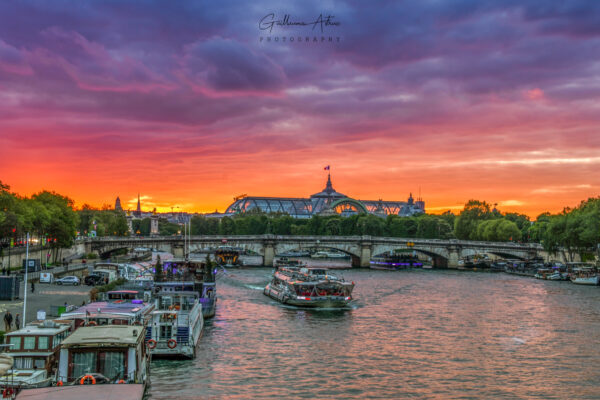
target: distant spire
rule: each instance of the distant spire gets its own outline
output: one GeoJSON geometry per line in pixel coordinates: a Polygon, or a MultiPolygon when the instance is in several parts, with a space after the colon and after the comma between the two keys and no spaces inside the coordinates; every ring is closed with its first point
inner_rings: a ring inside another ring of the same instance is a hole
{"type": "Polygon", "coordinates": [[[333,191],[332,183],[331,180],[330,173],[328,173],[328,178],[325,190],[328,191],[328,190],[333,191]]]}
{"type": "Polygon", "coordinates": [[[118,195],[115,202],[115,207],[113,208],[117,211],[123,211],[123,209],[121,203],[120,198],[118,195]]]}
{"type": "Polygon", "coordinates": [[[141,217],[141,205],[140,194],[138,191],[138,199],[136,211],[134,211],[133,215],[139,218],[141,217]]]}

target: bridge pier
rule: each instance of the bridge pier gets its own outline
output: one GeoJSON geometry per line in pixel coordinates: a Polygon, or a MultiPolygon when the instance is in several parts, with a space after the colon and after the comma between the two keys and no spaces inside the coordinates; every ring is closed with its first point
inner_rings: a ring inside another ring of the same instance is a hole
{"type": "MultiPolygon", "coordinates": [[[[370,263],[372,252],[372,242],[370,236],[362,236],[361,242],[360,253],[360,267],[366,268],[370,267],[370,263]]],[[[354,258],[353,263],[354,265],[354,258]]]]}
{"type": "Polygon", "coordinates": [[[173,257],[176,258],[184,258],[184,248],[183,243],[173,243],[171,247],[172,249],[173,257]]]}
{"type": "MultiPolygon", "coordinates": [[[[264,255],[263,258],[263,265],[268,267],[272,267],[274,263],[275,253],[275,242],[274,238],[268,237],[263,242],[264,255]]],[[[271,235],[266,235],[269,236],[273,236],[271,235]]]]}
{"type": "Polygon", "coordinates": [[[449,256],[447,262],[447,268],[456,269],[458,268],[458,261],[460,260],[461,256],[461,250],[459,246],[450,246],[448,249],[448,254],[449,256]]]}

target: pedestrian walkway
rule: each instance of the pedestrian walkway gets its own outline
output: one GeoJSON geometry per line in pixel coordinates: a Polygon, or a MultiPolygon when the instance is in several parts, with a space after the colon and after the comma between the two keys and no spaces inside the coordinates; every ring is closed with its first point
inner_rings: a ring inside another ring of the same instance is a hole
{"type": "MultiPolygon", "coordinates": [[[[32,295],[30,284],[27,284],[27,314],[26,323],[37,319],[37,312],[41,310],[45,311],[47,315],[47,319],[56,318],[50,315],[51,306],[62,306],[66,303],[70,305],[81,305],[83,301],[89,301],[89,287],[85,286],[59,286],[52,284],[35,283],[35,291],[32,295]]],[[[22,315],[23,307],[23,291],[24,283],[21,281],[19,298],[11,301],[5,300],[0,300],[0,314],[3,318],[6,311],[9,310],[14,317],[17,313],[22,315]]]]}

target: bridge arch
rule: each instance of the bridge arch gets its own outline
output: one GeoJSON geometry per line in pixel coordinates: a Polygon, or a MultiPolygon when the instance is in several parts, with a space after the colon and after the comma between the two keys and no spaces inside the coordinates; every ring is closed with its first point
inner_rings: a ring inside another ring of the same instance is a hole
{"type": "Polygon", "coordinates": [[[414,251],[415,252],[420,253],[432,258],[433,267],[443,268],[447,268],[448,264],[449,256],[448,252],[441,249],[435,249],[423,246],[408,246],[405,244],[391,244],[389,245],[377,245],[373,246],[372,257],[375,257],[386,253],[400,251],[409,253],[414,251]]]}

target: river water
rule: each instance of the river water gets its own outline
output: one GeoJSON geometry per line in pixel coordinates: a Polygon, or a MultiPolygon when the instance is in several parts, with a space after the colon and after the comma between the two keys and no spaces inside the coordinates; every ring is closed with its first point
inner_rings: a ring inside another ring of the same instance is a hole
{"type": "Polygon", "coordinates": [[[304,310],[284,306],[263,295],[261,290],[269,280],[272,270],[267,268],[229,270],[218,278],[218,305],[216,317],[207,323],[196,360],[187,361],[156,361],[152,363],[151,399],[231,398],[236,399],[297,398],[324,399],[400,399],[600,399],[600,289],[563,282],[550,282],[503,274],[435,270],[387,271],[355,270],[339,271],[345,278],[356,282],[354,305],[348,310],[304,310]]]}

